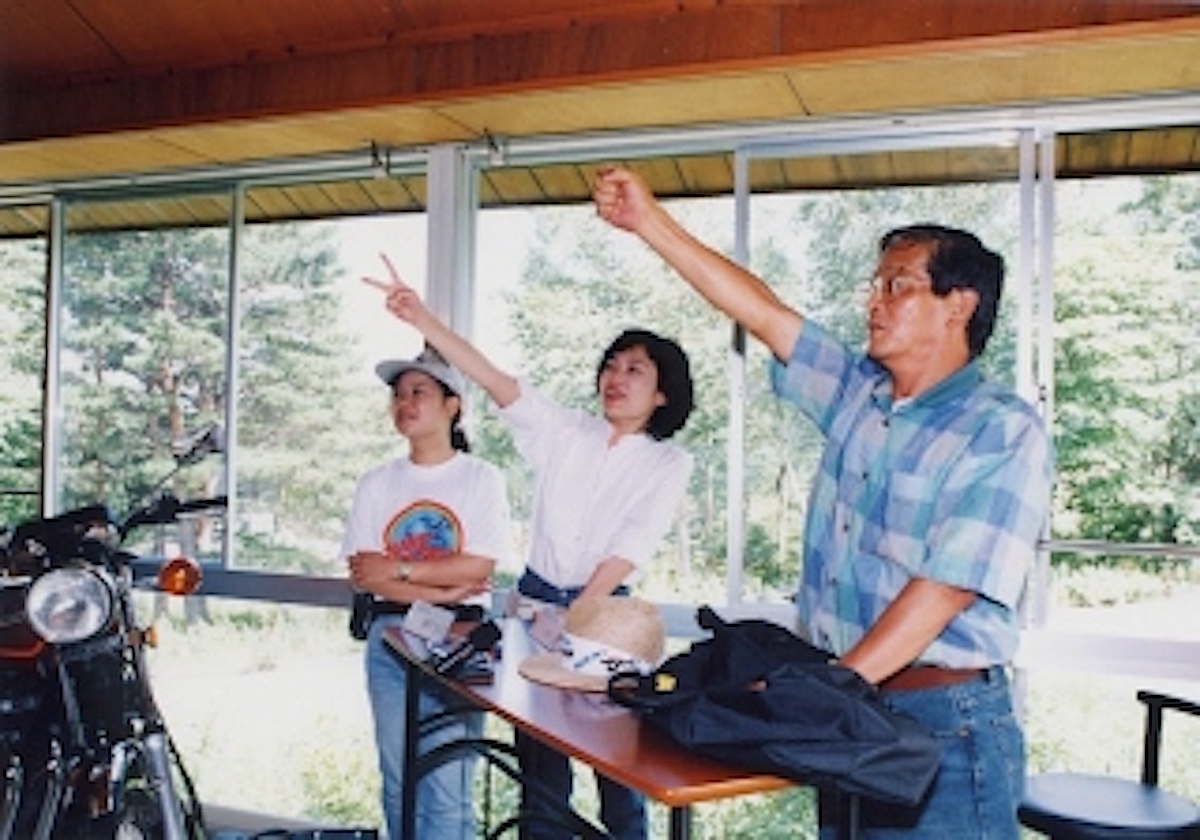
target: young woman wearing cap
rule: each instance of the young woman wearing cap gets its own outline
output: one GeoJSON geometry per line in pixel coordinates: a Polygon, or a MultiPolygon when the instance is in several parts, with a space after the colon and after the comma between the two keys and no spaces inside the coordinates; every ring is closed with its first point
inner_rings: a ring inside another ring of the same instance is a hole
{"type": "MultiPolygon", "coordinates": [[[[666,440],[683,426],[693,406],[693,388],[686,354],[675,342],[644,330],[625,331],[605,350],[595,377],[603,416],[562,407],[524,380],[508,375],[433,315],[383,256],[390,280],[363,279],[387,293],[387,309],[422,333],[427,341],[488,393],[511,430],[519,451],[534,470],[534,484],[527,565],[517,589],[526,597],[563,606],[579,599],[626,592],[626,582],[649,562],[670,527],[684,497],[693,462],[689,453],[666,440]]],[[[602,822],[618,840],[639,840],[646,836],[645,800],[637,793],[598,775],[602,822]]],[[[565,804],[571,792],[571,774],[566,757],[517,732],[523,772],[537,778],[565,804]]],[[[533,822],[523,827],[522,838],[561,837],[555,826],[533,822]]],[[[545,811],[538,801],[526,801],[525,810],[545,811]]]]}
{"type": "MultiPolygon", "coordinates": [[[[382,361],[375,370],[391,391],[390,415],[397,432],[408,442],[408,453],[368,470],[358,481],[340,550],[355,588],[368,602],[366,668],[382,782],[382,805],[390,837],[401,837],[401,779],[405,740],[405,715],[397,710],[405,695],[405,669],[390,655],[381,633],[386,626],[402,623],[407,606],[418,600],[464,611],[472,604],[480,614],[489,602],[488,588],[495,563],[510,553],[511,529],[505,479],[494,465],[469,453],[467,439],[460,428],[462,377],[429,349],[415,360],[382,361]]],[[[473,763],[467,760],[447,763],[417,782],[416,838],[472,838],[475,834],[471,794],[473,763]]],[[[481,735],[482,713],[459,714],[454,724],[423,737],[419,749],[422,754],[447,741],[481,735]]],[[[423,691],[420,698],[422,716],[437,713],[451,701],[435,691],[423,691]]]]}

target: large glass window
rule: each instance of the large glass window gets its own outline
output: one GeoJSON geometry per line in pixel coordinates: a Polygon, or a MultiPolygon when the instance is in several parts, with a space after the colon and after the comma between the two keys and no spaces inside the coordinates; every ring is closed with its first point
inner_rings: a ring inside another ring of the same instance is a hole
{"type": "MultiPolygon", "coordinates": [[[[660,600],[723,604],[728,600],[731,567],[736,581],[733,599],[784,604],[796,589],[805,498],[821,443],[814,428],[768,393],[766,352],[754,341],[748,342],[748,386],[739,406],[731,403],[729,370],[732,324],[708,305],[640,241],[597,220],[591,206],[488,209],[479,215],[475,333],[482,347],[572,404],[594,408],[593,372],[604,343],[622,326],[641,323],[678,337],[691,355],[697,386],[697,411],[677,439],[696,456],[690,496],[678,530],[641,586],[660,600]],[[734,526],[742,531],[739,556],[729,557],[728,459],[731,409],[747,414],[742,439],[733,442],[745,459],[744,512],[734,512],[734,526]]],[[[1009,147],[900,152],[810,160],[798,157],[761,159],[752,162],[751,183],[770,190],[753,196],[749,221],[751,265],[786,301],[826,323],[853,345],[863,342],[865,285],[875,262],[878,237],[893,226],[931,220],[969,228],[1009,257],[1012,276],[1020,227],[1017,151],[1009,147]],[[873,189],[829,189],[828,173],[862,171],[894,184],[873,189]],[[981,182],[949,187],[913,187],[910,179],[939,180],[947,167],[981,182]]],[[[669,200],[670,210],[698,237],[726,255],[734,255],[734,200],[728,197],[669,200]]],[[[1015,305],[1011,293],[985,360],[990,373],[1005,382],[1015,382],[1015,305]]],[[[528,493],[523,473],[501,427],[489,422],[484,411],[484,438],[493,456],[511,465],[516,520],[523,523],[528,493]]],[[[652,158],[634,162],[654,188],[665,173],[680,171],[652,158]]]]}
{"type": "MultiPolygon", "coordinates": [[[[1194,692],[1194,682],[1185,676],[1197,655],[1180,644],[1200,642],[1200,575],[1195,558],[1200,545],[1200,298],[1200,176],[1178,175],[1063,181],[1057,187],[1054,374],[1058,475],[1053,527],[1056,549],[1043,587],[1045,648],[1036,646],[1029,678],[1030,757],[1035,769],[1134,774],[1139,762],[1141,719],[1135,691],[1146,686],[1194,692]],[[1072,709],[1071,726],[1062,726],[1064,707],[1072,709]]],[[[1194,760],[1200,740],[1200,726],[1183,716],[1168,718],[1162,780],[1173,790],[1200,796],[1200,776],[1194,760]]]]}
{"type": "Polygon", "coordinates": [[[0,343],[0,453],[0,521],[12,523],[38,515],[41,493],[43,377],[45,362],[45,310],[46,249],[44,238],[0,240],[0,330],[8,339],[0,343]]]}
{"type": "MultiPolygon", "coordinates": [[[[428,221],[423,211],[331,220],[301,201],[271,214],[296,220],[247,223],[235,237],[225,224],[191,222],[172,199],[139,198],[138,220],[149,210],[165,223],[151,230],[129,220],[127,200],[67,202],[57,367],[50,375],[61,447],[47,456],[58,479],[54,510],[102,500],[120,513],[154,490],[172,467],[170,441],[186,430],[233,417],[231,459],[236,519],[159,533],[144,549],[193,551],[214,565],[231,559],[235,569],[322,577],[323,599],[344,574],[334,561],[355,482],[366,468],[403,452],[387,415],[387,394],[372,370],[379,359],[417,354],[421,338],[384,312],[379,292],[360,282],[364,275],[383,276],[379,253],[385,251],[410,283],[426,291],[428,221]],[[232,558],[220,557],[225,527],[232,531],[232,558]]],[[[1155,658],[1168,643],[1198,642],[1200,496],[1200,176],[1176,175],[1062,181],[1054,187],[1054,312],[1032,311],[1053,336],[1053,382],[1045,383],[1058,459],[1051,561],[1038,632],[1061,637],[1131,637],[1155,658]]],[[[643,326],[678,339],[691,356],[698,408],[676,440],[696,457],[687,503],[637,593],[664,603],[724,605],[729,598],[783,616],[797,584],[807,494],[822,442],[811,424],[769,393],[767,352],[749,339],[744,367],[730,356],[733,328],[633,236],[611,228],[585,203],[487,208],[477,216],[472,336],[485,353],[569,405],[596,410],[595,367],[607,343],[624,327],[643,326]]],[[[1019,186],[1017,148],[1010,143],[871,150],[849,144],[815,153],[777,147],[749,158],[748,248],[750,266],[786,301],[857,347],[864,341],[863,305],[881,234],[896,226],[930,221],[968,228],[1007,258],[1009,280],[997,330],[982,361],[989,376],[1013,386],[1032,373],[1016,302],[1034,268],[1023,264],[1030,194],[1019,186]]],[[[213,600],[212,606],[172,623],[158,665],[165,703],[188,753],[197,756],[202,789],[229,803],[255,807],[266,803],[226,783],[221,768],[236,760],[221,729],[222,699],[201,688],[247,691],[263,724],[280,703],[300,714],[297,696],[323,698],[356,719],[298,747],[315,767],[330,760],[329,739],[352,743],[358,791],[329,790],[315,777],[268,800],[281,813],[374,819],[369,733],[363,727],[359,646],[349,643],[339,611],[213,600]],[[219,651],[237,636],[236,683],[203,677],[231,664],[219,651]],[[172,638],[208,658],[198,670],[167,656],[172,638]],[[303,636],[314,640],[300,665],[281,651],[303,636]],[[337,672],[340,693],[321,694],[307,681],[337,672]]],[[[1086,667],[1048,642],[1030,661],[1026,707],[1032,767],[1111,770],[1134,766],[1138,726],[1126,726],[1107,750],[1109,721],[1136,719],[1133,691],[1148,680],[1092,673],[1116,668],[1093,649],[1086,667]],[[1076,713],[1068,730],[1057,723],[1067,705],[1076,713]]],[[[35,512],[38,502],[47,245],[36,240],[0,242],[0,310],[8,333],[0,394],[0,504],[9,520],[35,512]]],[[[529,513],[529,477],[502,424],[476,391],[466,419],[474,450],[507,470],[519,548],[529,513]]],[[[669,209],[699,238],[732,257],[738,225],[733,197],[669,199],[669,209]]],[[[168,487],[183,496],[225,491],[226,464],[215,459],[172,478],[168,487]]],[[[695,160],[659,157],[632,161],[656,187],[668,172],[697,184],[695,160]]],[[[1196,771],[1168,757],[1168,768],[1199,796],[1196,771]]],[[[251,187],[246,203],[261,211],[281,194],[251,187]]],[[[736,159],[731,154],[706,156],[727,184],[736,159]]],[[[227,216],[234,202],[216,193],[208,200],[227,216]]],[[[296,759],[286,750],[270,753],[280,765],[296,759]]],[[[565,167],[590,179],[587,165],[565,167]]]]}
{"type": "MultiPolygon", "coordinates": [[[[360,218],[252,224],[242,234],[234,313],[229,298],[230,232],[226,227],[70,234],[66,245],[62,376],[66,504],[83,503],[104,493],[131,500],[170,468],[170,434],[209,420],[225,424],[227,377],[237,376],[236,434],[229,437],[235,469],[236,522],[215,523],[192,536],[202,562],[220,564],[221,527],[234,528],[234,570],[345,578],[335,559],[356,479],[371,465],[402,451],[387,414],[388,396],[373,367],[381,358],[416,355],[420,344],[384,311],[380,294],[360,279],[383,271],[379,253],[386,252],[408,281],[424,288],[426,223],[423,213],[360,218]],[[227,336],[235,336],[233,373],[227,369],[227,336]],[[97,458],[101,441],[113,456],[97,458]]],[[[209,803],[324,823],[379,824],[378,781],[360,645],[347,635],[345,610],[216,598],[201,591],[183,601],[139,593],[141,616],[158,622],[160,646],[149,653],[156,695],[202,798],[209,803]]],[[[176,493],[222,492],[225,466],[217,460],[180,475],[176,493]]],[[[189,550],[186,532],[173,530],[145,548],[155,551],[189,550]]]]}
{"type": "MultiPolygon", "coordinates": [[[[525,377],[563,403],[597,412],[596,371],[605,348],[624,328],[645,328],[676,339],[689,355],[696,392],[696,408],[683,429],[672,438],[696,458],[689,494],[675,529],[638,586],[639,595],[662,601],[723,602],[725,563],[724,471],[728,396],[726,361],[729,325],[683,283],[642,242],[599,221],[590,205],[566,207],[533,207],[486,210],[479,215],[475,336],[484,351],[510,370],[525,377]]],[[[529,491],[527,475],[508,434],[487,406],[475,410],[481,454],[504,465],[508,473],[515,521],[520,529],[528,521],[529,491]]],[[[727,248],[731,243],[732,204],[730,199],[674,202],[672,207],[694,231],[727,248]]]]}
{"type": "Polygon", "coordinates": [[[385,277],[380,254],[385,251],[407,280],[423,290],[425,277],[426,225],[424,213],[253,225],[246,228],[239,290],[237,468],[238,519],[234,560],[238,568],[343,577],[335,561],[356,480],[367,468],[399,452],[402,443],[389,422],[387,392],[374,373],[374,365],[385,357],[414,356],[420,349],[420,340],[384,310],[382,294],[361,281],[364,276],[385,277]]]}
{"type": "MultiPolygon", "coordinates": [[[[163,488],[182,498],[212,495],[219,487],[222,465],[218,457],[169,477],[173,471],[172,442],[205,424],[222,422],[226,404],[226,358],[229,238],[225,227],[169,226],[149,230],[129,229],[123,224],[125,201],[67,204],[57,371],[60,443],[57,462],[56,511],[88,504],[104,503],[120,518],[163,488]]],[[[181,550],[210,562],[219,561],[221,546],[211,520],[198,518],[154,537],[153,551],[181,550]]],[[[179,216],[173,200],[149,201],[164,219],[179,216]]],[[[225,196],[214,196],[211,201],[227,203],[225,196]]]]}
{"type": "MultiPolygon", "coordinates": [[[[827,328],[852,348],[865,345],[867,287],[877,262],[879,237],[895,227],[928,222],[969,229],[1007,259],[1008,283],[998,325],[981,361],[989,376],[1012,385],[1015,381],[1015,294],[1019,227],[1019,186],[1016,148],[893,151],[819,158],[777,157],[754,159],[750,166],[750,184],[796,184],[786,192],[752,194],[749,219],[751,268],[787,303],[827,328]],[[856,189],[830,189],[822,185],[828,172],[860,173],[865,183],[884,182],[856,189]],[[949,170],[960,172],[968,182],[944,186],[919,185],[949,170]],[[971,172],[987,182],[969,182],[971,172]]],[[[768,380],[769,354],[759,342],[748,341],[745,452],[746,499],[743,597],[752,601],[783,601],[795,592],[801,567],[800,549],[808,492],[824,442],[813,423],[773,395],[768,380]]]]}
{"type": "MultiPolygon", "coordinates": [[[[1200,177],[1193,175],[1110,179],[1060,183],[1057,198],[1055,321],[1056,442],[1060,475],[1054,538],[1159,545],[1196,545],[1200,540],[1200,300],[1200,177]]],[[[1054,558],[1063,606],[1110,606],[1117,602],[1140,601],[1156,613],[1155,599],[1187,587],[1191,562],[1125,557],[1116,550],[1091,559],[1064,555],[1054,558]],[[1105,573],[1120,575],[1122,593],[1115,592],[1105,573]]],[[[1191,621],[1179,633],[1200,640],[1200,628],[1191,621]]],[[[1139,633],[1144,625],[1139,620],[1129,629],[1139,633]]]]}

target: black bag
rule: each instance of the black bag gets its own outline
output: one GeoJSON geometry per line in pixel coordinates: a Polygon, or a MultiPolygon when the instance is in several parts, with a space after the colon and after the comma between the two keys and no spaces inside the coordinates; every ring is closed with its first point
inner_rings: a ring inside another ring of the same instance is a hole
{"type": "Polygon", "coordinates": [[[912,719],[886,708],[876,689],[851,670],[831,663],[831,656],[778,625],[755,619],[726,623],[708,607],[701,607],[697,616],[700,626],[713,632],[713,636],[672,657],[650,675],[618,674],[609,681],[608,694],[615,702],[631,708],[689,750],[749,769],[774,774],[828,789],[906,805],[918,803],[936,774],[941,749],[933,735],[912,719]]]}
{"type": "Polygon", "coordinates": [[[362,641],[366,639],[374,616],[373,611],[374,598],[369,592],[356,592],[353,596],[352,605],[348,625],[348,630],[352,639],[362,641]]]}

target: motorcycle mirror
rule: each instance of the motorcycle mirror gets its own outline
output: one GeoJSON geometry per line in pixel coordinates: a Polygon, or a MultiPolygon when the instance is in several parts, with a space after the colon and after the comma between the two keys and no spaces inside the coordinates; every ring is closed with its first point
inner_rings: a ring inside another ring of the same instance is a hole
{"type": "Polygon", "coordinates": [[[165,593],[175,595],[190,595],[198,590],[203,580],[203,572],[201,567],[196,561],[189,557],[181,555],[165,561],[159,569],[157,577],[158,588],[165,593]]]}
{"type": "Polygon", "coordinates": [[[225,452],[224,432],[220,425],[213,422],[173,440],[170,446],[172,454],[177,464],[181,465],[187,465],[195,463],[211,454],[225,452]]]}

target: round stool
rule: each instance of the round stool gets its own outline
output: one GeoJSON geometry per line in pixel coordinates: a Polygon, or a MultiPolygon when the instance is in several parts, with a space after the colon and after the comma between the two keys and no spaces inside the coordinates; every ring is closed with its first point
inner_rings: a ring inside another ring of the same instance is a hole
{"type": "Polygon", "coordinates": [[[1151,784],[1105,776],[1070,773],[1050,773],[1028,777],[1022,804],[1018,813],[1021,824],[1057,840],[1164,840],[1181,838],[1200,839],[1200,810],[1190,801],[1151,784]]]}

